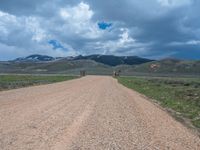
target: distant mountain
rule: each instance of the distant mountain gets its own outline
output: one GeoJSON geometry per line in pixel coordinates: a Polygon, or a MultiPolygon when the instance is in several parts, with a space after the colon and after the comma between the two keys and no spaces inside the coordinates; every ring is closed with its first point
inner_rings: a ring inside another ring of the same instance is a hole
{"type": "Polygon", "coordinates": [[[107,65],[111,66],[124,65],[122,64],[131,65],[136,65],[144,63],[154,61],[149,59],[143,58],[142,58],[135,56],[122,56],[104,55],[96,55],[82,56],[82,55],[74,57],[56,58],[50,56],[40,55],[30,55],[30,56],[23,58],[18,58],[13,61],[20,62],[29,62],[31,61],[36,62],[53,61],[58,59],[75,60],[93,60],[93,61],[101,63],[107,65]]]}
{"type": "Polygon", "coordinates": [[[16,73],[45,74],[49,74],[47,73],[54,74],[79,74],[80,70],[85,70],[89,74],[107,75],[111,75],[114,70],[120,70],[122,75],[154,75],[200,75],[200,61],[190,61],[174,59],[166,59],[155,61],[150,60],[138,57],[132,56],[125,57],[125,56],[100,55],[80,56],[74,57],[54,58],[49,56],[37,55],[33,55],[23,58],[19,58],[13,61],[0,62],[0,73],[16,73]]]}
{"type": "Polygon", "coordinates": [[[137,65],[153,61],[153,60],[148,59],[135,56],[121,56],[105,55],[97,55],[81,56],[82,55],[75,57],[74,60],[79,60],[83,59],[84,61],[84,59],[89,60],[93,60],[97,62],[101,63],[111,66],[125,65],[123,64],[130,65],[137,65]]]}
{"type": "Polygon", "coordinates": [[[56,59],[56,58],[49,56],[43,55],[33,54],[35,55],[31,55],[26,57],[21,57],[14,60],[14,61],[19,62],[23,62],[28,61],[26,62],[30,61],[29,62],[31,61],[33,62],[44,61],[52,61],[56,59]]]}

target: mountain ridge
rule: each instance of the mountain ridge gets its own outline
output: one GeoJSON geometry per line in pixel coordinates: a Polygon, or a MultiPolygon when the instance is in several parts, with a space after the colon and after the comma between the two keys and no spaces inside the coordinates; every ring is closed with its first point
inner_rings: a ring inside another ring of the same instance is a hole
{"type": "Polygon", "coordinates": [[[126,65],[136,65],[153,61],[153,60],[136,56],[123,56],[105,55],[101,55],[97,54],[84,56],[80,55],[79,56],[61,57],[53,57],[45,55],[34,54],[32,55],[28,55],[30,56],[17,58],[16,59],[12,61],[17,62],[44,62],[53,61],[61,59],[72,60],[93,60],[93,61],[101,63],[107,65],[111,66],[126,65]]]}
{"type": "Polygon", "coordinates": [[[25,61],[23,62],[28,61],[34,61],[32,62],[36,61],[34,62],[39,61],[51,61],[55,60],[55,58],[50,56],[45,55],[34,54],[24,57],[20,57],[13,60],[11,61],[20,62],[25,61]]]}
{"type": "MultiPolygon", "coordinates": [[[[3,61],[5,62],[0,61],[0,73],[4,73],[35,74],[79,74],[81,70],[86,70],[87,74],[100,75],[112,75],[113,71],[120,71],[122,75],[137,75],[146,74],[147,76],[152,74],[163,75],[169,75],[167,74],[176,75],[200,75],[200,61],[192,61],[176,59],[172,58],[168,58],[160,60],[147,60],[147,62],[137,62],[138,60],[136,56],[117,56],[107,55],[109,56],[101,55],[78,56],[74,57],[64,57],[56,58],[50,57],[50,59],[45,59],[31,55],[33,57],[26,57],[29,59],[16,59],[12,61],[3,61]],[[131,59],[134,63],[133,65],[129,65],[126,60],[131,59]],[[136,57],[136,63],[133,61],[136,57]]],[[[143,60],[141,57],[139,60],[143,60]]]]}

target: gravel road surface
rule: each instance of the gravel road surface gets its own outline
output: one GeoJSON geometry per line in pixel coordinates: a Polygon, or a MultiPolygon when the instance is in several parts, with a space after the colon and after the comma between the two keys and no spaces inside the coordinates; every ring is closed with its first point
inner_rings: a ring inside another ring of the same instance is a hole
{"type": "Polygon", "coordinates": [[[77,150],[81,149],[94,150],[166,150],[170,149],[175,150],[200,150],[200,138],[180,123],[175,120],[167,113],[159,108],[136,92],[120,85],[117,81],[111,77],[97,76],[88,76],[79,79],[53,84],[37,86],[1,92],[0,93],[0,150],[77,150]]]}

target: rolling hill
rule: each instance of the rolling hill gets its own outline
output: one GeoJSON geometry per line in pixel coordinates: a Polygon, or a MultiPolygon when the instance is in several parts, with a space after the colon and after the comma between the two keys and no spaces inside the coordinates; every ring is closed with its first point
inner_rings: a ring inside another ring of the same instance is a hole
{"type": "Polygon", "coordinates": [[[111,75],[114,70],[120,70],[122,75],[136,75],[145,74],[149,75],[151,74],[164,75],[171,74],[180,75],[178,74],[185,75],[200,75],[200,61],[189,61],[174,59],[166,59],[154,61],[147,59],[134,56],[130,56],[128,57],[124,56],[100,55],[80,56],[74,57],[58,58],[54,58],[49,56],[37,55],[32,55],[24,58],[20,58],[10,61],[0,62],[0,73],[15,73],[46,74],[78,74],[82,70],[86,70],[88,74],[111,75]]]}
{"type": "Polygon", "coordinates": [[[129,75],[140,73],[153,74],[158,74],[169,75],[167,74],[176,75],[180,75],[178,74],[187,75],[200,75],[200,61],[190,61],[174,59],[162,59],[164,60],[160,60],[146,63],[140,65],[128,66],[118,66],[119,70],[120,68],[124,74],[129,75]]]}
{"type": "Polygon", "coordinates": [[[15,61],[4,62],[0,62],[0,73],[20,73],[43,74],[55,74],[53,73],[60,74],[79,74],[80,70],[85,70],[90,74],[112,74],[112,68],[109,66],[99,63],[96,62],[92,60],[77,60],[59,59],[61,60],[45,62],[39,61],[38,62],[26,61],[18,62],[20,61],[15,62],[15,61]]]}
{"type": "Polygon", "coordinates": [[[175,59],[164,59],[162,60],[161,60],[144,64],[140,65],[141,66],[136,66],[134,70],[140,72],[147,72],[162,73],[195,73],[200,73],[200,61],[186,61],[175,59]]]}

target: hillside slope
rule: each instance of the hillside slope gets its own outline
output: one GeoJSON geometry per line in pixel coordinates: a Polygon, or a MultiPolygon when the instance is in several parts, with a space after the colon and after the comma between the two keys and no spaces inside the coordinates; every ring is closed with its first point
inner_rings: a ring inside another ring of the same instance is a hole
{"type": "Polygon", "coordinates": [[[78,73],[82,70],[86,70],[88,74],[112,74],[112,70],[111,67],[91,60],[72,60],[62,59],[62,60],[47,62],[0,62],[0,73],[25,73],[44,74],[54,73],[59,74],[80,74],[78,73]]]}
{"type": "MultiPolygon", "coordinates": [[[[79,74],[80,70],[85,70],[88,74],[111,75],[114,70],[118,71],[119,70],[120,70],[122,75],[153,74],[158,74],[165,75],[169,74],[196,75],[200,75],[200,61],[188,61],[173,59],[165,59],[157,61],[153,61],[137,65],[133,65],[121,64],[116,66],[108,65],[89,59],[83,58],[82,60],[79,55],[79,58],[75,58],[69,57],[71,58],[65,58],[57,59],[53,61],[16,61],[0,62],[0,73],[25,73],[44,74],[48,74],[52,73],[59,74],[79,74]]],[[[109,61],[112,62],[112,59],[109,61]]],[[[114,60],[113,65],[115,62],[114,60]]]]}
{"type": "Polygon", "coordinates": [[[185,61],[174,59],[162,59],[164,60],[156,61],[144,64],[137,66],[134,67],[134,71],[141,72],[159,73],[182,73],[191,74],[189,73],[195,74],[199,74],[200,72],[200,61],[185,61]]]}

